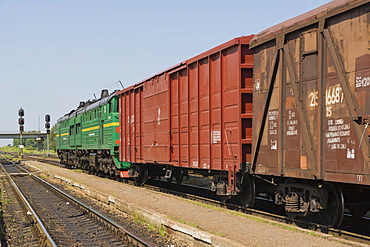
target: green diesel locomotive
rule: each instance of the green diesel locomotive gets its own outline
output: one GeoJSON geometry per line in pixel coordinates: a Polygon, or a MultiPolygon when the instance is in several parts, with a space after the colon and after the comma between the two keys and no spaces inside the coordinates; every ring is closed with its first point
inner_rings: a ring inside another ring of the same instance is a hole
{"type": "Polygon", "coordinates": [[[71,167],[87,170],[94,174],[101,173],[109,175],[119,175],[118,171],[127,171],[131,163],[119,161],[119,125],[118,98],[115,91],[109,95],[108,90],[103,90],[100,99],[80,103],[79,107],[58,119],[56,131],[56,145],[61,164],[71,167]]]}

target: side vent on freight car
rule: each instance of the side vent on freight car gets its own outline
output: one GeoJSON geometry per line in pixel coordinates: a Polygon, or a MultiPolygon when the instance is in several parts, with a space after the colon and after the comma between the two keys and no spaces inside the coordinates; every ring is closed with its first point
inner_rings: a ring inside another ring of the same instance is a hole
{"type": "Polygon", "coordinates": [[[109,96],[109,93],[107,89],[103,89],[101,93],[101,99],[102,99],[109,96]]]}
{"type": "Polygon", "coordinates": [[[357,123],[359,125],[364,125],[368,126],[370,123],[370,116],[359,116],[356,118],[352,120],[357,123]]]}

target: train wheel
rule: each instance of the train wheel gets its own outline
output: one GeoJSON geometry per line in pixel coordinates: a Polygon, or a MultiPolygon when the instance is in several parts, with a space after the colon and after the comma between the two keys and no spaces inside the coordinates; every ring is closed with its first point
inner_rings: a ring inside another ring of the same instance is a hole
{"type": "Polygon", "coordinates": [[[140,176],[134,178],[134,182],[135,186],[142,186],[143,184],[140,176]]]}
{"type": "Polygon", "coordinates": [[[338,227],[342,222],[344,214],[344,199],[342,191],[340,187],[336,184],[328,183],[324,183],[321,188],[327,190],[328,194],[328,201],[326,209],[321,210],[320,212],[320,216],[324,224],[325,225],[329,227],[338,227]]]}
{"type": "Polygon", "coordinates": [[[255,183],[254,179],[252,175],[246,173],[244,176],[241,187],[241,192],[240,190],[239,196],[241,204],[245,207],[252,207],[254,203],[255,199],[255,193],[256,195],[255,188],[255,183]]]}
{"type": "Polygon", "coordinates": [[[148,168],[145,166],[140,166],[142,167],[137,167],[138,176],[134,178],[134,182],[136,186],[142,186],[148,182],[148,168]]]}
{"type": "Polygon", "coordinates": [[[175,173],[174,175],[176,182],[176,183],[180,185],[183,182],[184,172],[182,169],[177,169],[173,172],[175,173]]]}
{"type": "Polygon", "coordinates": [[[148,182],[148,167],[146,166],[142,166],[141,169],[141,175],[140,173],[141,179],[143,184],[147,184],[148,182]]]}

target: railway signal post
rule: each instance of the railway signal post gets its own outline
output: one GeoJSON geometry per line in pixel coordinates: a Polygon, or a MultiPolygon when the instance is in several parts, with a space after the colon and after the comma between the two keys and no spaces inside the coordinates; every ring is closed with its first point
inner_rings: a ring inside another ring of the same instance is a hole
{"type": "Polygon", "coordinates": [[[50,126],[50,122],[51,118],[49,114],[46,114],[45,117],[45,126],[47,134],[47,155],[45,156],[49,157],[50,156],[49,151],[49,142],[50,126]]]}
{"type": "Polygon", "coordinates": [[[22,106],[18,111],[19,118],[18,121],[20,128],[20,142],[19,146],[20,150],[20,155],[19,155],[22,159],[23,155],[23,146],[24,148],[22,141],[22,133],[24,130],[24,121],[25,123],[23,116],[24,118],[25,113],[23,108],[22,110],[22,106]]]}

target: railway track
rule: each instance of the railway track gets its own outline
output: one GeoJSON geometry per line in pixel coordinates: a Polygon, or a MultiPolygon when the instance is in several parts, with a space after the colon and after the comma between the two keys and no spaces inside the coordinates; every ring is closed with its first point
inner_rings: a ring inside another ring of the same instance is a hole
{"type": "Polygon", "coordinates": [[[33,228],[39,237],[42,245],[53,246],[150,246],[150,244],[129,232],[116,223],[105,217],[86,205],[71,197],[57,188],[38,177],[30,173],[11,163],[3,164],[3,168],[9,181],[21,200],[27,211],[26,215],[29,217],[30,224],[37,226],[33,228]]]}
{"type": "MultiPolygon", "coordinates": [[[[180,185],[173,183],[171,185],[167,182],[162,180],[156,180],[152,179],[144,187],[148,189],[174,195],[191,200],[214,206],[215,207],[221,207],[229,210],[236,211],[250,215],[260,217],[277,222],[290,224],[298,226],[301,228],[319,232],[337,237],[341,239],[347,240],[367,245],[370,245],[370,234],[368,230],[370,227],[370,219],[365,217],[361,218],[353,218],[350,214],[346,214],[341,228],[329,228],[323,225],[297,219],[292,219],[286,216],[283,207],[278,207],[270,200],[260,197],[256,198],[255,206],[252,208],[245,208],[235,201],[227,202],[221,202],[209,189],[202,187],[184,184],[180,185]]],[[[306,220],[313,220],[317,221],[319,219],[313,217],[306,220]]]]}
{"type": "MultiPolygon", "coordinates": [[[[250,215],[260,217],[277,222],[295,225],[305,229],[311,230],[337,237],[344,240],[347,240],[363,244],[370,245],[370,233],[366,230],[370,228],[370,219],[365,218],[355,219],[348,214],[346,214],[343,223],[343,227],[339,229],[333,228],[329,228],[323,225],[306,221],[302,221],[298,219],[292,219],[286,216],[282,207],[276,207],[271,200],[259,197],[256,201],[254,208],[244,208],[235,201],[225,202],[221,202],[214,192],[212,192],[208,189],[203,187],[185,184],[180,185],[166,181],[157,179],[149,179],[148,184],[143,185],[145,188],[151,190],[174,195],[187,199],[214,206],[215,207],[221,207],[229,210],[236,211],[250,215]]],[[[132,180],[125,180],[125,182],[131,185],[136,185],[132,180]]],[[[42,160],[56,166],[55,162],[50,162],[46,160],[42,160]]],[[[37,161],[41,161],[39,157],[37,161]]]]}

